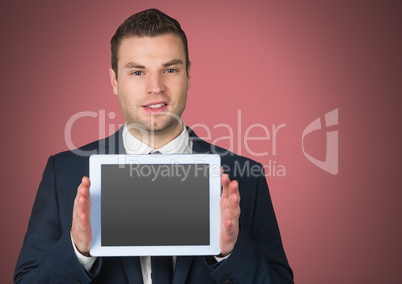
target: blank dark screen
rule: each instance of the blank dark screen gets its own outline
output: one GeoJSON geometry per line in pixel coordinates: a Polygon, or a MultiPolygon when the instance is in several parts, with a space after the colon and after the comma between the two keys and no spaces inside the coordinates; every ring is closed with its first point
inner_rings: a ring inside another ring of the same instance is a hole
{"type": "Polygon", "coordinates": [[[101,182],[101,240],[102,246],[136,246],[181,245],[209,245],[209,164],[158,164],[128,165],[102,165],[101,182]]]}

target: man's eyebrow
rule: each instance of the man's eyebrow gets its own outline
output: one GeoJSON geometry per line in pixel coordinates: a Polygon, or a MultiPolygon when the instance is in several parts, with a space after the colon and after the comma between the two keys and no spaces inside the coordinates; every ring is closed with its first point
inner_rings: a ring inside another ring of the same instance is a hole
{"type": "MultiPolygon", "coordinates": [[[[147,68],[145,66],[135,62],[130,62],[125,65],[125,68],[130,69],[143,69],[147,68]]],[[[161,65],[164,67],[169,67],[173,65],[183,65],[183,61],[179,59],[176,59],[169,61],[161,65]]]]}
{"type": "Polygon", "coordinates": [[[129,69],[145,69],[145,66],[138,63],[132,62],[130,62],[126,64],[125,67],[129,69]]]}
{"type": "Polygon", "coordinates": [[[183,61],[179,59],[175,59],[173,60],[172,60],[163,64],[163,67],[168,67],[174,65],[183,65],[183,61]]]}

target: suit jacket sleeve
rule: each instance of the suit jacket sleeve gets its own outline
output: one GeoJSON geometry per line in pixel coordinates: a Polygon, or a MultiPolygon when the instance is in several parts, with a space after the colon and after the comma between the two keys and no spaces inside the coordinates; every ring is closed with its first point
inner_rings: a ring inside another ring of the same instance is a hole
{"type": "Polygon", "coordinates": [[[253,167],[259,167],[258,171],[247,171],[247,174],[236,175],[236,172],[229,173],[232,180],[234,179],[238,180],[241,200],[240,232],[236,245],[229,258],[216,265],[210,266],[212,276],[217,283],[293,283],[293,274],[286,257],[283,247],[279,230],[270,196],[263,168],[261,164],[257,164],[253,167]],[[260,175],[255,175],[259,171],[260,175]]]}
{"type": "MultiPolygon", "coordinates": [[[[72,216],[63,216],[67,214],[62,212],[67,212],[71,215],[71,208],[68,210],[63,209],[73,205],[64,203],[69,203],[75,198],[72,196],[67,200],[58,195],[57,185],[55,169],[55,160],[52,155],[48,161],[39,187],[30,218],[27,231],[16,267],[14,277],[14,283],[88,283],[99,270],[100,263],[96,263],[93,268],[95,274],[88,274],[78,261],[75,255],[72,245],[70,235],[70,231],[72,216]]],[[[77,185],[71,189],[70,196],[76,192],[77,185]]]]}

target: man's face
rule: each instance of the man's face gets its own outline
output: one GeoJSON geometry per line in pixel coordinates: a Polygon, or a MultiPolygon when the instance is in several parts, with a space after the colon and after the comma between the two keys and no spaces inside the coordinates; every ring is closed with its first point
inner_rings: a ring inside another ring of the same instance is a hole
{"type": "Polygon", "coordinates": [[[180,118],[185,108],[189,86],[189,79],[185,64],[185,51],[180,37],[172,34],[167,34],[154,37],[131,37],[122,40],[118,53],[118,78],[116,79],[115,72],[110,68],[110,76],[114,94],[118,95],[126,123],[132,133],[137,136],[144,132],[172,136],[177,136],[181,131],[180,118]]]}

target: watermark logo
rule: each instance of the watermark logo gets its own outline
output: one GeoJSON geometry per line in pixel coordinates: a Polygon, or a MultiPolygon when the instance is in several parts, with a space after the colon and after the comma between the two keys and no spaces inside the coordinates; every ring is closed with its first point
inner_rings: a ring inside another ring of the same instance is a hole
{"type": "MultiPolygon", "coordinates": [[[[317,118],[317,119],[310,123],[304,130],[302,136],[302,149],[304,154],[306,158],[316,166],[329,173],[333,175],[338,175],[338,130],[328,130],[326,133],[326,157],[324,161],[315,158],[306,152],[304,145],[304,140],[305,136],[321,129],[322,129],[321,118],[317,118]]],[[[335,109],[325,114],[325,127],[327,128],[338,125],[338,109],[335,109]]]]}
{"type": "MultiPolygon", "coordinates": [[[[232,124],[220,123],[212,126],[200,123],[193,124],[188,126],[196,132],[202,134],[198,138],[212,142],[211,152],[223,156],[230,154],[230,152],[235,152],[240,155],[244,155],[261,159],[262,167],[258,164],[253,166],[247,163],[243,165],[235,165],[233,170],[234,174],[245,175],[259,175],[264,174],[270,177],[287,177],[286,166],[278,159],[280,150],[278,148],[279,144],[283,145],[286,138],[287,124],[285,123],[266,125],[262,123],[244,123],[242,110],[238,109],[236,115],[236,123],[232,124]],[[221,148],[214,146],[223,142],[228,144],[226,152],[222,152],[221,148]]],[[[319,117],[309,124],[304,130],[302,134],[302,150],[305,157],[312,163],[319,168],[333,175],[338,175],[338,109],[335,109],[325,114],[323,118],[319,117]],[[319,130],[325,131],[326,137],[325,156],[325,160],[323,161],[306,152],[305,144],[305,137],[319,130]]],[[[101,109],[97,112],[93,111],[83,111],[75,114],[67,121],[64,132],[66,144],[75,154],[85,156],[98,153],[104,153],[105,149],[90,150],[77,148],[72,139],[72,130],[77,122],[83,118],[95,118],[98,122],[98,127],[99,139],[111,135],[123,125],[111,122],[116,118],[115,113],[101,109]]],[[[127,126],[128,131],[133,130],[138,134],[148,138],[149,134],[143,125],[135,123],[127,126]]],[[[181,123],[181,119],[177,115],[170,113],[164,113],[164,115],[169,116],[181,123]]],[[[151,132],[150,142],[152,147],[154,140],[151,132]]],[[[124,141],[129,132],[123,132],[123,139],[124,141]]],[[[105,142],[98,147],[106,147],[105,142]]],[[[152,122],[153,117],[152,115],[150,125],[155,125],[152,122]]],[[[300,147],[298,144],[293,146],[300,147]]]]}

